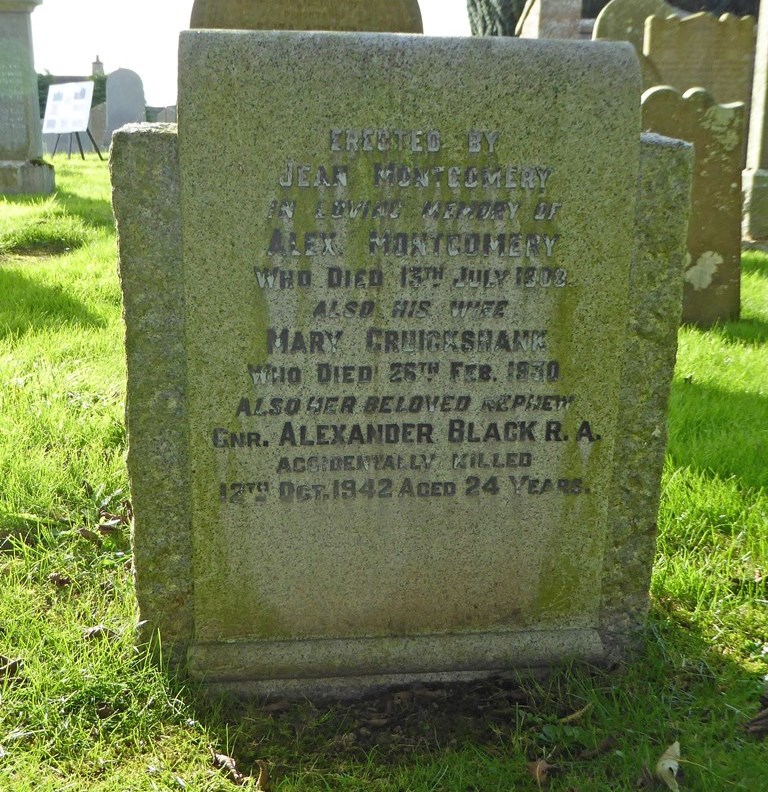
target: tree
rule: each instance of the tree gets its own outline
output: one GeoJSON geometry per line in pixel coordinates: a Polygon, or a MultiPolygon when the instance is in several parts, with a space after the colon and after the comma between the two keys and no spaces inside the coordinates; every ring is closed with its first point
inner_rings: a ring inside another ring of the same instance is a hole
{"type": "Polygon", "coordinates": [[[472,34],[476,36],[513,36],[517,22],[525,5],[525,0],[467,0],[468,13],[472,34]]]}

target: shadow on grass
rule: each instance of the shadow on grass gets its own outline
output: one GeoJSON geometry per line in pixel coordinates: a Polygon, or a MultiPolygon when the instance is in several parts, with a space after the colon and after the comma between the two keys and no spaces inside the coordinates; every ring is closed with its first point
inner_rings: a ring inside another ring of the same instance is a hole
{"type": "Polygon", "coordinates": [[[699,766],[696,789],[719,789],[718,782],[757,781],[763,772],[763,758],[758,741],[745,739],[744,723],[760,709],[761,678],[716,650],[695,628],[662,602],[656,605],[640,648],[623,664],[611,670],[580,665],[551,667],[548,678],[509,675],[479,682],[409,685],[351,702],[270,701],[222,696],[207,698],[199,688],[188,688],[183,694],[199,721],[216,740],[215,751],[230,754],[242,774],[257,778],[260,760],[266,760],[274,782],[292,778],[298,784],[308,769],[316,782],[342,771],[350,780],[349,789],[365,789],[373,780],[409,778],[408,788],[435,788],[411,783],[436,763],[444,767],[441,790],[486,789],[484,775],[501,775],[499,789],[528,788],[526,764],[547,756],[549,762],[562,766],[567,781],[576,786],[591,778],[599,789],[633,789],[644,764],[653,767],[662,750],[679,738],[686,758],[699,766]],[[467,753],[479,758],[470,768],[465,761],[467,753]],[[711,767],[723,775],[715,779],[711,767]]]}
{"type": "Polygon", "coordinates": [[[747,251],[742,254],[741,263],[741,267],[742,273],[752,274],[762,278],[768,280],[768,259],[765,254],[761,255],[756,255],[751,252],[747,251]]]}
{"type": "Polygon", "coordinates": [[[765,434],[768,423],[768,395],[727,391],[709,385],[686,380],[673,382],[669,413],[669,441],[668,450],[677,467],[690,467],[701,472],[712,472],[725,479],[733,478],[746,488],[768,487],[768,468],[765,463],[765,434]]]}
{"type": "Polygon", "coordinates": [[[724,341],[737,342],[753,346],[759,346],[768,342],[768,322],[754,318],[745,318],[738,321],[719,324],[709,328],[708,332],[721,337],[724,341]]]}
{"type": "Polygon", "coordinates": [[[0,264],[0,292],[3,298],[0,304],[0,339],[13,335],[21,335],[31,330],[61,326],[82,326],[100,328],[106,325],[104,319],[88,309],[85,305],[68,294],[59,286],[44,286],[26,277],[17,270],[4,268],[0,264]]]}
{"type": "Polygon", "coordinates": [[[98,228],[114,229],[115,225],[111,204],[108,199],[100,199],[88,198],[63,189],[57,189],[56,194],[59,201],[68,214],[79,216],[87,225],[98,228]]]}

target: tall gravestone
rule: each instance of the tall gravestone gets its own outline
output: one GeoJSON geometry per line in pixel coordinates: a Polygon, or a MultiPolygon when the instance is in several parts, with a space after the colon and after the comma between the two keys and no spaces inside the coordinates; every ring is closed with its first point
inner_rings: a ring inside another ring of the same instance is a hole
{"type": "Polygon", "coordinates": [[[598,40],[618,40],[629,41],[640,55],[643,51],[645,21],[649,16],[656,15],[662,17],[678,13],[678,10],[664,0],[610,0],[597,16],[593,31],[593,39],[598,40]]]}
{"type": "Polygon", "coordinates": [[[580,33],[581,9],[582,5],[581,0],[528,0],[524,8],[516,28],[516,35],[523,38],[579,39],[580,33]]]}
{"type": "Polygon", "coordinates": [[[749,109],[755,53],[755,19],[750,16],[739,17],[731,14],[725,14],[719,18],[707,12],[682,17],[653,15],[646,20],[644,54],[651,60],[659,75],[659,84],[672,86],[681,92],[697,87],[706,89],[719,104],[741,102],[749,109]]]}
{"type": "Polygon", "coordinates": [[[147,634],[157,630],[207,684],[260,693],[329,693],[425,678],[466,678],[502,669],[542,666],[568,658],[599,661],[623,650],[645,616],[665,430],[665,414],[680,308],[690,146],[650,137],[640,146],[639,70],[628,44],[425,38],[407,36],[199,30],[181,34],[179,125],[132,126],[115,133],[111,164],[126,324],[129,460],[135,514],[134,543],[137,594],[147,634]],[[232,125],[231,106],[243,109],[232,125]]]}
{"type": "Polygon", "coordinates": [[[761,4],[758,25],[748,142],[746,169],[743,174],[744,200],[742,233],[746,238],[756,240],[768,240],[768,0],[764,0],[761,4]]]}
{"type": "Polygon", "coordinates": [[[127,123],[142,122],[146,117],[146,106],[143,83],[139,75],[130,69],[120,68],[108,74],[106,82],[106,119],[103,142],[105,146],[109,146],[113,132],[127,123]]]}
{"type": "Polygon", "coordinates": [[[695,154],[691,216],[688,234],[688,259],[685,275],[683,321],[706,327],[716,322],[738,319],[740,310],[741,191],[742,144],[744,132],[744,104],[719,105],[704,89],[692,89],[683,94],[669,87],[657,87],[645,92],[642,99],[644,129],[693,142],[695,154]]]}
{"type": "Polygon", "coordinates": [[[0,194],[50,194],[54,188],[54,173],[52,165],[42,162],[42,137],[36,73],[34,67],[30,13],[43,0],[0,0],[0,194]]]}
{"type": "Polygon", "coordinates": [[[190,28],[243,29],[274,29],[421,33],[423,29],[418,0],[346,0],[342,3],[325,0],[293,0],[289,3],[284,0],[194,0],[190,28]]]}
{"type": "Polygon", "coordinates": [[[595,21],[592,34],[593,40],[604,40],[627,41],[633,45],[638,55],[641,65],[643,87],[648,88],[661,82],[660,75],[650,59],[643,54],[645,19],[654,14],[664,16],[676,13],[676,9],[664,0],[612,0],[602,9],[595,21]]]}

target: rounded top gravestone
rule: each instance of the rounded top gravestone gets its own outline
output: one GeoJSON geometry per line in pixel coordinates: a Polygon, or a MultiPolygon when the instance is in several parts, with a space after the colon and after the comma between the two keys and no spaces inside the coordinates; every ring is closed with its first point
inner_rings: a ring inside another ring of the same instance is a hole
{"type": "Polygon", "coordinates": [[[315,30],[419,33],[423,32],[421,15],[417,0],[347,0],[343,4],[329,0],[295,0],[289,4],[281,0],[195,0],[190,21],[190,28],[315,30]]]}

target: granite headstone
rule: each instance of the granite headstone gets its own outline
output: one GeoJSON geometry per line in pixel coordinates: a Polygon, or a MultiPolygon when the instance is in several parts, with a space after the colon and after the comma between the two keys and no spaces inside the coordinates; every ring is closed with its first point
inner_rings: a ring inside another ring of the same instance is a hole
{"type": "Polygon", "coordinates": [[[111,164],[126,323],[129,459],[135,516],[134,543],[137,594],[146,635],[158,631],[208,684],[257,693],[328,694],[411,680],[472,678],[501,669],[540,667],[569,658],[601,661],[624,650],[644,618],[665,433],[665,414],[679,317],[691,147],[679,142],[640,137],[639,72],[634,52],[627,44],[200,30],[181,34],[179,125],[130,126],[115,133],[111,164]],[[232,104],[245,109],[231,124],[232,104]],[[640,470],[642,495],[632,495],[640,470]]]}
{"type": "Polygon", "coordinates": [[[120,68],[107,75],[106,86],[106,120],[103,143],[108,148],[114,131],[128,123],[139,122],[146,120],[146,107],[143,83],[140,76],[130,69],[120,68]]]}
{"type": "Polygon", "coordinates": [[[758,21],[757,40],[749,125],[746,169],[743,174],[744,201],[742,234],[747,239],[764,241],[768,239],[768,0],[762,0],[758,21]]]}
{"type": "Polygon", "coordinates": [[[55,179],[52,166],[42,161],[43,149],[36,74],[34,66],[31,25],[31,13],[42,0],[0,0],[0,194],[48,194],[53,191],[55,179]]]}
{"type": "Polygon", "coordinates": [[[719,18],[712,14],[704,12],[683,17],[653,15],[646,20],[643,52],[652,62],[659,75],[659,84],[673,87],[682,93],[692,88],[705,88],[719,104],[742,102],[749,111],[755,54],[755,19],[750,16],[741,17],[726,13],[719,18]]]}
{"type": "Polygon", "coordinates": [[[740,309],[741,209],[742,205],[741,182],[744,123],[744,104],[738,103],[719,105],[704,89],[691,89],[682,95],[673,88],[660,86],[646,91],[642,96],[643,129],[679,138],[694,143],[695,159],[688,238],[688,259],[685,274],[683,320],[706,328],[716,322],[738,319],[740,309]]]}
{"type": "Polygon", "coordinates": [[[190,28],[239,29],[252,30],[267,29],[421,33],[423,29],[420,8],[417,0],[346,0],[342,3],[335,0],[246,0],[195,0],[190,21],[190,28]]]}

